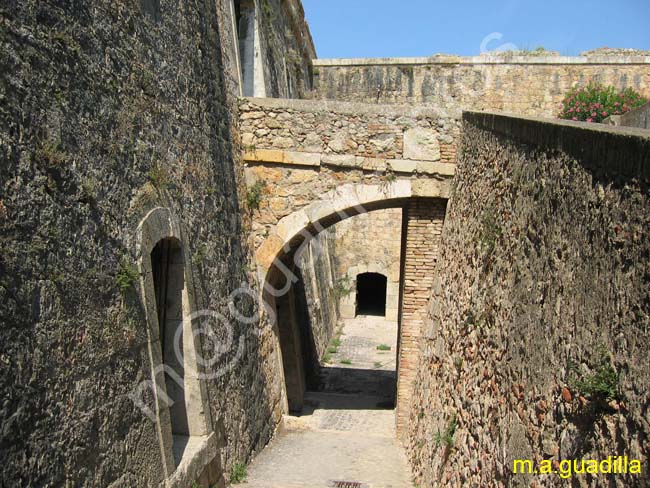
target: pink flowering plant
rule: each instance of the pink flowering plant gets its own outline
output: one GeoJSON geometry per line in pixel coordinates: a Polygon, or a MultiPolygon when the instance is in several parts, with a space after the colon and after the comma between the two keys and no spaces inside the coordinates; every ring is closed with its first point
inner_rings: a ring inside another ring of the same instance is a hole
{"type": "Polygon", "coordinates": [[[649,101],[630,87],[620,92],[614,86],[604,86],[592,83],[585,87],[575,88],[571,90],[563,101],[563,108],[559,115],[560,118],[577,121],[596,122],[601,122],[611,115],[621,115],[648,102],[649,101]]]}

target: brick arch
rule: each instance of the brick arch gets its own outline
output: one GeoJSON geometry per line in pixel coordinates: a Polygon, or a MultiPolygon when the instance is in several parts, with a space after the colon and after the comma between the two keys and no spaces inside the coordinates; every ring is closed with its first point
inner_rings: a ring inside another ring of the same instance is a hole
{"type": "Polygon", "coordinates": [[[303,369],[298,326],[292,315],[294,309],[292,284],[298,280],[296,257],[310,238],[341,220],[370,211],[388,208],[405,208],[405,220],[403,229],[413,233],[416,252],[406,249],[408,240],[403,234],[402,269],[398,316],[399,331],[398,344],[398,382],[396,419],[398,434],[402,433],[406,419],[419,351],[420,326],[426,312],[426,303],[420,303],[430,292],[429,280],[414,276],[409,281],[413,283],[407,291],[403,285],[408,272],[410,256],[425,251],[431,263],[423,266],[428,273],[432,269],[450,189],[449,181],[402,179],[377,185],[346,184],[324,194],[322,198],[309,204],[279,220],[257,250],[255,255],[265,306],[270,317],[278,343],[275,349],[284,380],[283,401],[285,411],[300,410],[305,390],[305,373],[303,369]]]}

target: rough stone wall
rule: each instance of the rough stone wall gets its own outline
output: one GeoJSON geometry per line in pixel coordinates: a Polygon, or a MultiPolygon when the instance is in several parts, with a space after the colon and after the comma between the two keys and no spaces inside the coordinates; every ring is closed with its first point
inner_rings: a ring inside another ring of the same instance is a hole
{"type": "Polygon", "coordinates": [[[464,133],[458,172],[446,220],[428,320],[424,330],[423,352],[410,419],[409,455],[420,486],[647,486],[650,426],[648,417],[650,374],[647,349],[650,342],[650,238],[650,139],[646,131],[607,129],[576,123],[552,123],[484,114],[465,114],[464,133]],[[576,475],[568,481],[556,475],[512,475],[513,459],[553,460],[555,470],[559,459],[600,459],[622,454],[643,462],[642,475],[576,475]],[[597,401],[581,383],[612,366],[619,376],[615,399],[597,401]]]}
{"type": "Polygon", "coordinates": [[[337,297],[335,291],[335,284],[338,280],[335,265],[335,246],[337,245],[336,234],[332,232],[332,228],[317,234],[308,245],[298,262],[305,292],[308,315],[302,317],[301,327],[305,329],[306,335],[313,340],[314,356],[310,359],[315,362],[324,355],[331,339],[338,321],[337,297]]]}
{"type": "Polygon", "coordinates": [[[256,0],[256,6],[258,13],[261,49],[263,60],[264,73],[267,96],[273,98],[304,98],[305,94],[312,89],[312,61],[316,56],[315,50],[302,5],[300,0],[256,0]]]}
{"type": "MultiPolygon", "coordinates": [[[[162,480],[160,448],[154,426],[126,396],[150,376],[145,320],[133,270],[136,227],[147,211],[159,206],[170,208],[182,224],[199,309],[217,310],[234,323],[235,344],[243,337],[246,351],[233,370],[207,384],[212,420],[221,439],[225,470],[247,458],[267,442],[281,416],[281,387],[270,332],[258,334],[253,326],[238,325],[229,309],[228,294],[250,281],[248,250],[242,244],[250,222],[240,203],[244,194],[235,164],[242,153],[237,129],[236,72],[233,68],[232,21],[224,2],[182,2],[143,0],[136,2],[6,2],[0,7],[2,54],[0,78],[0,231],[3,249],[0,258],[0,387],[3,393],[0,442],[1,486],[155,486],[162,480]]],[[[252,304],[238,299],[236,305],[243,315],[251,315],[252,304]]],[[[219,329],[217,334],[224,340],[227,331],[219,329]]]]}
{"type": "Polygon", "coordinates": [[[451,111],[472,110],[496,110],[525,115],[556,116],[560,109],[562,100],[571,87],[593,81],[622,88],[631,87],[650,97],[650,57],[641,55],[615,56],[592,55],[575,58],[567,57],[493,57],[483,56],[468,58],[453,56],[440,56],[429,58],[324,60],[314,61],[314,98],[374,103],[430,103],[439,108],[451,111]]]}

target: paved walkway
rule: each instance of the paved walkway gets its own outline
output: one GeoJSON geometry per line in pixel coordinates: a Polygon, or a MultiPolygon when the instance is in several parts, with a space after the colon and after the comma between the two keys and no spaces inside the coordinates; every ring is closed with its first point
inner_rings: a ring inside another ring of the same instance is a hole
{"type": "Polygon", "coordinates": [[[403,449],[396,439],[394,427],[395,349],[397,325],[377,317],[364,317],[345,321],[338,352],[332,355],[331,362],[322,368],[320,391],[308,393],[305,398],[305,408],[299,417],[285,416],[285,428],[253,462],[248,471],[248,481],[240,486],[247,488],[327,488],[335,487],[390,488],[411,488],[410,473],[403,449]],[[377,346],[382,345],[390,346],[391,351],[378,351],[377,346]],[[337,484],[335,482],[357,482],[361,484],[337,484]]]}

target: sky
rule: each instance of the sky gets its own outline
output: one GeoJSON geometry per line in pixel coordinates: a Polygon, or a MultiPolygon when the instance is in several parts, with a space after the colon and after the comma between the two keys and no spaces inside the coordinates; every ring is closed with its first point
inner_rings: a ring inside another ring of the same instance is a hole
{"type": "Polygon", "coordinates": [[[531,50],[541,46],[564,55],[577,55],[584,51],[601,47],[624,47],[650,50],[650,0],[375,0],[302,0],[319,58],[397,57],[428,56],[439,53],[465,55],[476,55],[486,51],[514,48],[531,50]]]}

